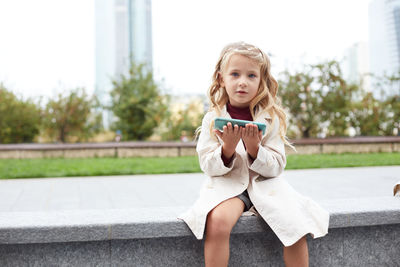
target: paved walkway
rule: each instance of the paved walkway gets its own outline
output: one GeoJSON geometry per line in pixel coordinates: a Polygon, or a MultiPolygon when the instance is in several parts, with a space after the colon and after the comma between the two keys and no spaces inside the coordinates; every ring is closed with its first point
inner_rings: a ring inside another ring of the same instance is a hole
{"type": "MultiPolygon", "coordinates": [[[[51,211],[74,210],[111,209],[190,206],[195,200],[204,177],[200,172],[193,174],[179,174],[91,177],[61,178],[18,179],[8,180],[0,180],[0,212],[17,211],[51,211]]],[[[283,175],[295,189],[317,201],[322,201],[332,199],[348,199],[374,197],[388,197],[393,195],[393,185],[400,180],[400,166],[391,166],[389,167],[375,167],[293,170],[285,171],[283,175]]]]}

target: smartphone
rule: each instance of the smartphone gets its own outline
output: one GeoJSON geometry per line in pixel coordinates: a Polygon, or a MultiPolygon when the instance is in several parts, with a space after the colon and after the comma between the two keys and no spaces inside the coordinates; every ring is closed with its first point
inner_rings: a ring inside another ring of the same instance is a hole
{"type": "Polygon", "coordinates": [[[223,130],[223,126],[227,125],[228,122],[231,122],[232,126],[237,125],[240,127],[245,127],[245,125],[250,123],[258,126],[258,130],[261,130],[263,135],[264,133],[265,135],[266,125],[267,124],[255,122],[251,121],[234,119],[229,119],[220,117],[216,117],[214,121],[214,128],[215,128],[221,131],[223,130]]]}

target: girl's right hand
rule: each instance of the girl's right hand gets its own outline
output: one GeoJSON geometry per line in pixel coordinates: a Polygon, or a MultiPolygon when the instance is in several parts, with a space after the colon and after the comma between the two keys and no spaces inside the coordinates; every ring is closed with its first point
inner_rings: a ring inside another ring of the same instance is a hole
{"type": "Polygon", "coordinates": [[[220,131],[216,129],[214,131],[222,140],[223,141],[222,152],[224,156],[228,159],[232,157],[235,151],[237,145],[241,138],[241,136],[240,129],[238,125],[235,125],[234,128],[230,122],[228,122],[226,126],[223,127],[223,132],[220,131]]]}

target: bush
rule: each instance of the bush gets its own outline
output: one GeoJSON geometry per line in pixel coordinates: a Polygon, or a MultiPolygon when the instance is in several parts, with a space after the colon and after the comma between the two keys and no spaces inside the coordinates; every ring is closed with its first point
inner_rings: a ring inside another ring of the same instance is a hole
{"type": "Polygon", "coordinates": [[[144,140],[152,135],[156,127],[160,125],[164,118],[167,110],[165,100],[160,93],[158,87],[154,81],[152,73],[148,70],[144,64],[136,64],[132,62],[128,75],[121,75],[119,80],[113,81],[114,88],[111,93],[111,110],[117,119],[112,128],[121,131],[123,140],[144,140]]]}
{"type": "Polygon", "coordinates": [[[102,130],[101,114],[95,110],[98,106],[98,101],[94,97],[90,99],[82,88],[78,88],[65,95],[60,94],[54,99],[50,99],[43,112],[43,130],[53,141],[66,142],[70,142],[86,140],[90,137],[102,130]]]}
{"type": "Polygon", "coordinates": [[[3,84],[0,83],[0,143],[6,144],[11,143],[25,143],[34,141],[35,136],[39,134],[40,124],[40,110],[38,106],[30,100],[19,99],[16,95],[6,89],[3,84]]]}

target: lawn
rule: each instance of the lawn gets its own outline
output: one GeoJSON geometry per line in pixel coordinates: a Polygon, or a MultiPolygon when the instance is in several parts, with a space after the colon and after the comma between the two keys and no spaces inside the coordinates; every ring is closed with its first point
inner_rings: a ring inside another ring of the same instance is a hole
{"type": "MultiPolygon", "coordinates": [[[[58,159],[0,159],[0,178],[18,178],[51,177],[90,176],[115,175],[148,174],[175,173],[183,173],[200,172],[197,156],[189,156],[188,157],[146,158],[94,158],[72,159],[56,158],[58,159]]],[[[287,164],[286,169],[332,168],[341,167],[376,166],[400,165],[400,153],[370,153],[366,154],[328,154],[306,155],[289,155],[287,158],[287,164]]]]}

